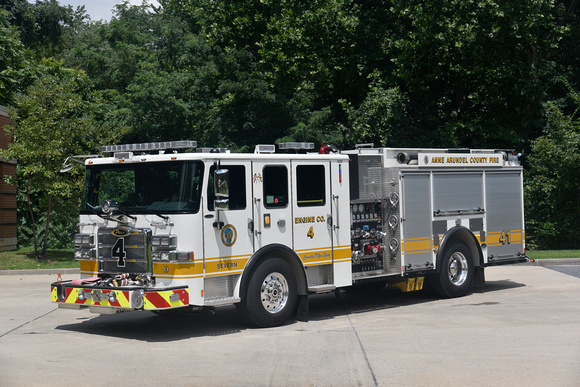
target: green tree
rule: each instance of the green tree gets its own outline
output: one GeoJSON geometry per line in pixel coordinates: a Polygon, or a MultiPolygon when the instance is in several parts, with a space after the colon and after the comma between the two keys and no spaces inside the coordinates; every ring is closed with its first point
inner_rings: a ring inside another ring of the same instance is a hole
{"type": "Polygon", "coordinates": [[[554,58],[564,30],[555,20],[554,0],[542,0],[530,2],[515,2],[496,0],[454,0],[450,1],[412,2],[392,1],[392,10],[398,22],[388,27],[388,38],[385,47],[385,56],[394,63],[394,79],[410,99],[410,114],[415,116],[424,133],[421,144],[440,146],[505,147],[523,146],[540,134],[543,123],[542,103],[547,99],[546,91],[552,84],[554,76],[554,58]]]}
{"type": "Polygon", "coordinates": [[[57,0],[37,0],[33,5],[25,0],[0,0],[0,6],[11,13],[10,22],[19,29],[22,42],[27,48],[31,49],[31,54],[38,59],[45,57],[57,57],[67,47],[73,43],[74,36],[84,25],[89,18],[83,6],[79,6],[75,11],[71,6],[61,6],[57,0]]]}
{"type": "Polygon", "coordinates": [[[91,23],[78,31],[73,45],[63,53],[63,58],[68,66],[77,66],[85,70],[98,89],[114,89],[123,94],[135,76],[141,69],[144,64],[153,64],[153,69],[158,62],[155,55],[162,22],[160,15],[152,11],[152,7],[145,4],[140,6],[130,6],[128,1],[115,6],[113,18],[109,23],[91,23]]]}
{"type": "Polygon", "coordinates": [[[20,236],[33,238],[36,256],[45,257],[52,223],[66,223],[76,216],[79,202],[82,180],[82,171],[78,169],[67,175],[60,175],[58,171],[64,159],[70,155],[95,153],[102,144],[118,140],[123,133],[123,129],[107,124],[106,116],[111,109],[98,93],[94,93],[85,74],[78,70],[63,67],[62,63],[44,59],[38,67],[36,80],[27,88],[26,93],[17,95],[11,115],[15,123],[7,129],[14,141],[7,150],[2,152],[2,156],[9,159],[18,158],[17,178],[19,190],[25,194],[18,197],[26,199],[27,213],[19,213],[19,218],[31,226],[32,234],[20,236]],[[45,223],[42,229],[39,224],[40,218],[45,223]],[[42,244],[37,240],[40,235],[43,239],[42,244]]]}
{"type": "Polygon", "coordinates": [[[143,69],[135,75],[124,96],[125,100],[125,106],[129,109],[126,118],[127,125],[134,129],[124,138],[129,142],[138,142],[188,139],[192,137],[193,115],[193,103],[189,89],[194,81],[190,74],[177,71],[170,72],[147,70],[143,69]]]}
{"type": "Polygon", "coordinates": [[[24,55],[24,48],[18,36],[16,28],[11,26],[8,21],[9,13],[0,9],[0,105],[11,105],[13,94],[17,91],[28,67],[28,63],[24,55]]]}
{"type": "Polygon", "coordinates": [[[219,138],[222,144],[242,149],[258,142],[272,142],[279,139],[312,137],[308,133],[326,134],[333,138],[343,138],[336,123],[345,116],[339,99],[344,98],[355,101],[362,100],[368,82],[357,66],[357,40],[364,41],[357,34],[356,4],[347,0],[323,0],[307,3],[296,1],[177,1],[167,0],[161,2],[167,14],[182,17],[188,21],[192,32],[204,37],[213,52],[212,59],[217,72],[210,83],[213,102],[209,104],[209,114],[204,122],[205,132],[216,133],[211,138],[219,138]]]}
{"type": "Polygon", "coordinates": [[[575,249],[580,248],[580,241],[577,236],[580,231],[580,157],[580,120],[578,116],[580,112],[580,94],[573,90],[568,84],[570,98],[575,109],[571,114],[563,113],[562,108],[553,103],[548,103],[547,108],[548,123],[543,135],[533,141],[531,153],[528,158],[529,168],[525,181],[527,234],[526,239],[531,247],[542,249],[575,249]]]}
{"type": "Polygon", "coordinates": [[[382,81],[381,76],[377,73],[373,82],[369,87],[369,91],[364,101],[357,107],[346,101],[342,101],[344,108],[348,115],[348,125],[353,131],[349,134],[351,146],[355,143],[372,143],[376,146],[388,146],[395,143],[401,146],[413,146],[412,141],[415,136],[411,132],[413,125],[407,115],[407,98],[397,87],[389,88],[382,81]]]}

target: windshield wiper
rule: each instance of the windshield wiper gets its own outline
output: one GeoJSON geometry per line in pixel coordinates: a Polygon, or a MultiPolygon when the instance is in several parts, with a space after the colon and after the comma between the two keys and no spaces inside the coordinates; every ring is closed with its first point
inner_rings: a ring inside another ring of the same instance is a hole
{"type": "Polygon", "coordinates": [[[102,219],[107,219],[104,216],[94,209],[91,205],[87,203],[88,204],[88,208],[87,209],[95,215],[96,215],[102,219]]]}
{"type": "MultiPolygon", "coordinates": [[[[137,218],[131,215],[120,209],[115,210],[121,214],[119,215],[126,216],[131,219],[135,221],[137,220],[137,218]]],[[[120,220],[114,219],[115,220],[119,221],[120,220]]]]}
{"type": "Polygon", "coordinates": [[[159,213],[152,211],[151,212],[152,214],[157,216],[163,219],[163,220],[168,221],[170,219],[169,216],[166,216],[162,215],[159,213]]]}

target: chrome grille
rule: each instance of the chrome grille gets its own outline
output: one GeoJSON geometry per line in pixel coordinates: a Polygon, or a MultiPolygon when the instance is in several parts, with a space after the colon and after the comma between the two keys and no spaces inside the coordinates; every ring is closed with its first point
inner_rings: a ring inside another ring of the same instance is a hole
{"type": "Polygon", "coordinates": [[[151,229],[146,229],[100,228],[98,232],[98,250],[99,270],[106,272],[141,273],[151,272],[150,262],[151,250],[151,229]],[[122,237],[124,240],[125,266],[119,266],[118,257],[114,256],[113,251],[114,246],[122,237]]]}

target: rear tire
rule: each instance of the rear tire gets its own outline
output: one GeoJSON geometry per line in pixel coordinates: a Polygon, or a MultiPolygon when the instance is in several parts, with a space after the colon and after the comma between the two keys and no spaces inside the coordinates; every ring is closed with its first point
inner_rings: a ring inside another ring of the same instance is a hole
{"type": "Polygon", "coordinates": [[[472,282],[474,273],[474,267],[473,258],[469,249],[465,244],[457,242],[445,249],[443,258],[441,262],[441,269],[439,273],[435,273],[430,278],[430,282],[433,290],[440,298],[452,298],[464,296],[468,292],[472,282]]]}
{"type": "Polygon", "coordinates": [[[297,300],[297,287],[294,273],[290,265],[282,259],[278,258],[272,258],[261,263],[252,273],[247,287],[245,296],[239,304],[237,304],[237,308],[242,318],[251,325],[258,327],[270,327],[282,325],[289,319],[295,308],[297,300]]]}

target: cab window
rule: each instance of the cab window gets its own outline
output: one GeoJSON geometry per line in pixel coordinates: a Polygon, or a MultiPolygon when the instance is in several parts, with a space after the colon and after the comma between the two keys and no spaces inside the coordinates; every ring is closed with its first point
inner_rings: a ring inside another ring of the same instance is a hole
{"type": "Polygon", "coordinates": [[[267,208],[273,208],[286,207],[288,203],[288,172],[286,166],[266,166],[263,170],[263,186],[264,206],[267,208]]]}
{"type": "Polygon", "coordinates": [[[297,192],[296,198],[298,207],[325,206],[325,167],[322,165],[301,165],[296,167],[296,180],[297,192]]]}

